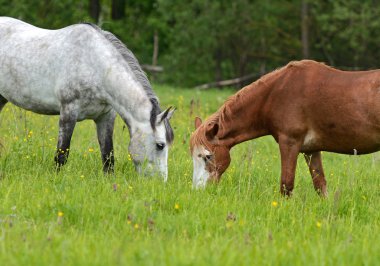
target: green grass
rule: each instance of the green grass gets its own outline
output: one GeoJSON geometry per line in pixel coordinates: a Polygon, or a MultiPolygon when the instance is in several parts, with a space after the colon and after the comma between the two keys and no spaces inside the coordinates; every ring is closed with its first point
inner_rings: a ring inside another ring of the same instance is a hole
{"type": "Polygon", "coordinates": [[[329,195],[327,199],[321,199],[314,191],[304,159],[299,155],[294,196],[288,200],[279,195],[279,155],[277,145],[270,136],[236,146],[232,152],[232,163],[219,185],[213,185],[204,190],[191,189],[192,164],[188,147],[189,136],[193,128],[194,114],[204,118],[216,110],[233,91],[212,90],[203,92],[159,86],[156,90],[163,106],[175,105],[178,109],[172,120],[176,138],[169,155],[169,178],[166,184],[157,178],[139,178],[134,171],[127,152],[128,134],[120,119],[117,120],[114,137],[116,161],[115,176],[104,176],[101,171],[101,164],[94,123],[90,121],[78,123],[73,136],[69,162],[59,174],[55,172],[53,159],[57,137],[58,117],[41,116],[26,112],[8,104],[0,115],[0,139],[2,144],[0,162],[0,265],[367,265],[377,265],[380,261],[380,213],[378,207],[380,200],[379,155],[351,156],[324,153],[324,165],[328,183],[329,195]],[[190,109],[190,99],[196,102],[190,109]]]}

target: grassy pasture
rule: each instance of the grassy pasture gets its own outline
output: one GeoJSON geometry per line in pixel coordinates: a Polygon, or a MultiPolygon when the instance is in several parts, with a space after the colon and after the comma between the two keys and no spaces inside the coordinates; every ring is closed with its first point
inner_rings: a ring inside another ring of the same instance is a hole
{"type": "Polygon", "coordinates": [[[193,116],[198,115],[204,118],[216,110],[233,91],[212,90],[203,92],[167,87],[156,87],[162,106],[175,105],[178,109],[172,120],[176,140],[169,154],[169,181],[165,184],[157,178],[139,178],[134,171],[127,152],[128,133],[119,118],[116,124],[114,136],[116,163],[115,176],[104,176],[101,171],[101,162],[94,124],[91,120],[78,123],[73,136],[69,162],[59,174],[55,172],[53,159],[57,137],[58,117],[39,116],[8,104],[0,115],[0,139],[2,144],[0,162],[0,265],[378,265],[380,261],[380,213],[378,204],[380,200],[380,155],[348,156],[324,153],[324,165],[328,183],[329,197],[321,200],[315,192],[304,159],[299,155],[294,196],[290,199],[283,198],[278,194],[280,165],[277,145],[270,136],[236,146],[232,152],[232,163],[219,185],[198,191],[191,188],[192,163],[188,152],[188,140],[193,127],[193,116]]]}

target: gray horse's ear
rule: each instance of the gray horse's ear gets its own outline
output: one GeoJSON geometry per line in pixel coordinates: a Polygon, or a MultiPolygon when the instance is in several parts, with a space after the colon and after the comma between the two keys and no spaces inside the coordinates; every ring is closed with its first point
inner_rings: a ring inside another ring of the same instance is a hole
{"type": "Polygon", "coordinates": [[[165,118],[170,119],[173,114],[175,110],[175,108],[173,108],[173,110],[171,105],[170,107],[166,109],[166,110],[162,112],[158,115],[156,120],[158,124],[162,122],[165,118]]]}
{"type": "Polygon", "coordinates": [[[170,120],[171,119],[173,115],[176,110],[175,106],[173,109],[171,109],[166,117],[166,119],[170,120]]]}
{"type": "Polygon", "coordinates": [[[195,129],[197,129],[199,127],[201,127],[199,126],[203,123],[202,122],[201,118],[197,117],[195,118],[195,122],[194,126],[195,124],[195,129]]]}

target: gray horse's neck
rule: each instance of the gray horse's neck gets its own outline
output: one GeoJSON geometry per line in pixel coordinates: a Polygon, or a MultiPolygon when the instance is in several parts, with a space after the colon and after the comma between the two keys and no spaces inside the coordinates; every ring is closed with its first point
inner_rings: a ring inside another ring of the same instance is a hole
{"type": "Polygon", "coordinates": [[[107,76],[106,84],[106,88],[109,99],[109,102],[124,121],[130,127],[137,123],[141,126],[145,125],[150,126],[150,113],[152,109],[152,104],[148,96],[140,84],[131,78],[130,74],[126,72],[124,68],[113,66],[112,69],[107,76]]]}

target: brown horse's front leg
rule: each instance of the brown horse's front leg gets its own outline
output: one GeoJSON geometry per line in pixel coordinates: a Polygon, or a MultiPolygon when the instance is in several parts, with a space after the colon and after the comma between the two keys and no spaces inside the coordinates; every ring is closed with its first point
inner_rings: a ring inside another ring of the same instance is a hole
{"type": "Polygon", "coordinates": [[[304,154],[305,159],[308,165],[309,169],[313,182],[315,190],[322,196],[327,196],[327,190],[325,177],[323,169],[322,164],[321,152],[315,152],[313,153],[308,153],[304,154]]]}
{"type": "Polygon", "coordinates": [[[294,187],[294,182],[297,159],[301,145],[300,142],[294,139],[286,137],[279,138],[279,143],[281,158],[281,185],[280,190],[283,195],[290,196],[294,187]]]}

